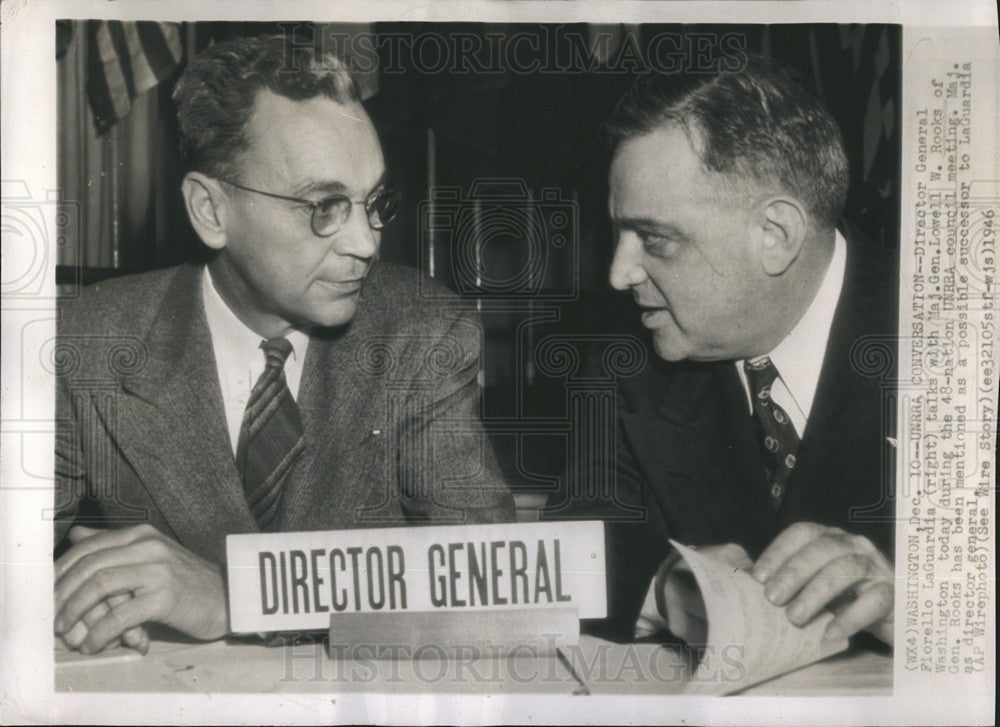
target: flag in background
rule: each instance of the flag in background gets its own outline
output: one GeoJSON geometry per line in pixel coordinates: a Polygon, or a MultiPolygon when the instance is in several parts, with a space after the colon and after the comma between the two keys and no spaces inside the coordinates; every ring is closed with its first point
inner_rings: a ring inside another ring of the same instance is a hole
{"type": "Polygon", "coordinates": [[[88,56],[87,93],[95,118],[98,134],[103,134],[117,121],[127,114],[135,97],[160,83],[172,73],[181,60],[182,52],[179,24],[153,22],[87,21],[88,56]]]}

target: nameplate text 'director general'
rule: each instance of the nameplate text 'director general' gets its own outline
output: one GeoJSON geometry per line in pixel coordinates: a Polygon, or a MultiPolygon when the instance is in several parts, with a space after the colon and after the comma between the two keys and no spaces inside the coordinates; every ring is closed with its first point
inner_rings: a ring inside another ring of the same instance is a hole
{"type": "Polygon", "coordinates": [[[606,591],[603,523],[587,522],[498,524],[229,535],[226,540],[231,628],[236,633],[328,628],[335,613],[428,612],[458,610],[547,608],[576,608],[580,618],[600,618],[606,615],[606,591]]]}

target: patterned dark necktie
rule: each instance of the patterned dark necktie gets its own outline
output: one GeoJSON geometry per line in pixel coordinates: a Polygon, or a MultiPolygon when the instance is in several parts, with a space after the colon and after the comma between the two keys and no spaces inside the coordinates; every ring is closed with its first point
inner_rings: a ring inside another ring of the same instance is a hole
{"type": "Polygon", "coordinates": [[[252,389],[242,422],[236,455],[237,467],[242,477],[244,492],[251,511],[262,531],[270,530],[275,521],[281,496],[281,486],[303,449],[303,429],[298,408],[287,385],[283,368],[292,347],[287,339],[280,337],[261,342],[266,358],[265,369],[252,389]]]}
{"type": "Polygon", "coordinates": [[[771,397],[771,387],[779,375],[776,368],[768,357],[755,362],[745,361],[744,365],[752,400],[758,439],[765,453],[770,491],[775,509],[780,508],[788,480],[796,462],[796,454],[800,439],[788,415],[771,397]]]}

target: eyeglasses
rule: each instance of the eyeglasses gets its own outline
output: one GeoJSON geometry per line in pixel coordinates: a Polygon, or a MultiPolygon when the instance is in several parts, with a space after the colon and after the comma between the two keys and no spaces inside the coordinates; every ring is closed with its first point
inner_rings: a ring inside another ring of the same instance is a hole
{"type": "MultiPolygon", "coordinates": [[[[320,237],[327,237],[336,233],[348,219],[356,201],[346,196],[333,194],[316,201],[276,194],[252,188],[224,179],[219,179],[225,183],[245,191],[306,206],[311,210],[311,228],[314,234],[320,237]]],[[[400,190],[390,189],[382,189],[368,195],[365,199],[356,202],[364,206],[371,229],[380,230],[395,217],[398,210],[401,194],[400,190]]]]}

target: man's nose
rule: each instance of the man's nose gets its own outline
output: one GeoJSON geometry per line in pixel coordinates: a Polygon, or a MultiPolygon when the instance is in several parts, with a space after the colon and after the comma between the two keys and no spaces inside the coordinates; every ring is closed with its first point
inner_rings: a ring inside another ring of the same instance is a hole
{"type": "Polygon", "coordinates": [[[380,240],[380,233],[372,228],[369,224],[364,204],[356,204],[336,236],[335,250],[338,254],[368,260],[374,257],[378,251],[380,240]]]}
{"type": "Polygon", "coordinates": [[[642,247],[637,235],[627,233],[623,233],[619,235],[609,274],[609,281],[613,288],[624,291],[644,281],[647,277],[646,272],[642,264],[642,247]]]}

